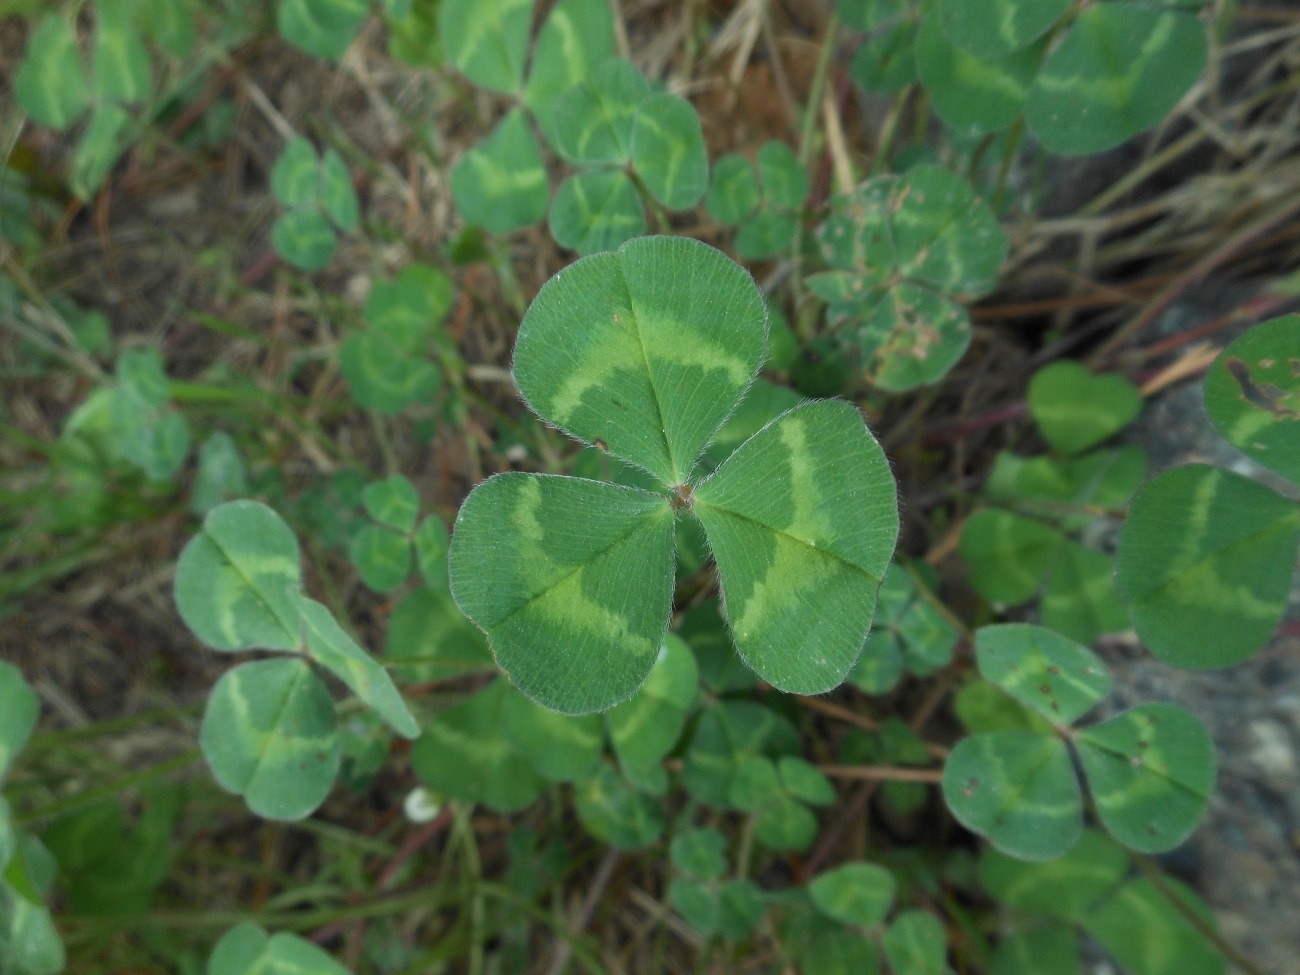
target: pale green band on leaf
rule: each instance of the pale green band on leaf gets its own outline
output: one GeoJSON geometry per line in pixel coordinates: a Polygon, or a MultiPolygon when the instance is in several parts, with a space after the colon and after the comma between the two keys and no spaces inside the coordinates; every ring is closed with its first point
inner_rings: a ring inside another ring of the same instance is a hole
{"type": "Polygon", "coordinates": [[[666,497],[631,488],[573,478],[511,473],[488,478],[467,498],[458,517],[448,556],[453,594],[462,610],[487,633],[497,660],[518,688],[548,708],[572,714],[603,710],[631,696],[654,666],[668,624],[673,580],[673,512],[666,497]]]}

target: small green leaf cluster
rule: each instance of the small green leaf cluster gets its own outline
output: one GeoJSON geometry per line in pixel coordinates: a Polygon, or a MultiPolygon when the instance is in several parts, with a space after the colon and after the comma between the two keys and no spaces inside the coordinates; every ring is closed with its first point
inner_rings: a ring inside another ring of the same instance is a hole
{"type": "Polygon", "coordinates": [[[1047,863],[1028,863],[989,847],[981,856],[977,871],[982,887],[1004,908],[1008,931],[995,948],[990,970],[998,975],[1027,972],[1080,973],[1080,931],[1087,933],[1132,975],[1222,975],[1228,969],[1224,958],[1205,936],[1206,926],[1212,926],[1212,913],[1194,892],[1172,878],[1133,877],[1131,857],[1117,842],[1098,830],[1086,828],[1070,852],[1047,863]],[[1166,890],[1190,909],[1186,915],[1170,902],[1166,890]]]}
{"type": "MultiPolygon", "coordinates": [[[[317,57],[333,60],[339,59],[350,45],[372,6],[371,0],[278,0],[276,11],[276,23],[281,35],[291,44],[317,57]]],[[[390,23],[404,26],[412,17],[412,0],[377,0],[390,23]]]]}
{"type": "Polygon", "coordinates": [[[895,688],[905,673],[920,677],[928,676],[950,663],[959,638],[957,631],[936,606],[932,585],[913,577],[911,567],[904,567],[896,562],[886,576],[878,595],[877,612],[863,655],[849,676],[849,681],[868,694],[884,694],[895,688]]]}
{"type": "Polygon", "coordinates": [[[294,654],[242,664],[226,672],[211,692],[200,732],[200,745],[218,782],[227,790],[243,796],[250,810],[267,819],[290,820],[306,817],[324,801],[341,765],[338,724],[330,692],[308,660],[334,674],[401,736],[413,739],[420,730],[385,669],[351,639],[326,607],[302,594],[298,544],[291,529],[269,507],[253,501],[233,501],[214,508],[204,520],[202,532],[187,544],[176,567],[175,598],[183,620],[204,643],[223,652],[257,649],[289,651],[294,654]]]}
{"type": "Polygon", "coordinates": [[[788,251],[798,235],[802,208],[811,186],[807,172],[790,146],[778,141],[768,141],[759,148],[756,164],[739,154],[724,155],[715,164],[705,204],[710,215],[722,225],[738,225],[735,241],[736,252],[744,260],[763,260],[788,251]]]}
{"type": "Polygon", "coordinates": [[[272,228],[272,242],[278,254],[292,264],[307,271],[321,270],[329,261],[337,245],[337,232],[352,232],[358,228],[360,220],[359,205],[346,164],[334,149],[328,149],[322,157],[305,137],[297,136],[289,141],[270,173],[270,184],[273,195],[286,210],[276,220],[272,228]]]}
{"type": "Polygon", "coordinates": [[[206,975],[256,975],[260,973],[309,973],[313,975],[349,975],[348,971],[327,953],[308,940],[287,932],[268,935],[266,931],[252,922],[246,922],[227,931],[214,947],[206,968],[206,975]]]}
{"type": "Polygon", "coordinates": [[[1132,849],[1149,853],[1171,850],[1187,838],[1205,813],[1215,774],[1214,746],[1198,718],[1176,705],[1162,702],[1143,704],[1093,726],[1076,728],[1074,724],[1108,694],[1112,683],[1104,664],[1093,652],[1053,630],[1028,624],[1002,624],[983,627],[975,633],[976,657],[981,675],[1047,724],[1031,720],[1031,729],[981,731],[959,741],[948,758],[943,771],[943,794],[955,817],[969,829],[987,837],[999,850],[1026,860],[1051,860],[1071,851],[1083,832],[1083,801],[1070,752],[1072,747],[1083,770],[1098,817],[1115,838],[1132,849]]]}
{"type": "Polygon", "coordinates": [[[419,500],[416,490],[409,480],[398,474],[372,483],[362,491],[362,503],[371,520],[361,525],[349,541],[349,555],[354,566],[367,586],[378,592],[387,592],[408,581],[414,561],[428,585],[436,586],[446,581],[446,555],[449,538],[446,526],[437,515],[430,515],[418,524],[419,500]]]}
{"type": "Polygon", "coordinates": [[[125,468],[136,471],[152,482],[169,482],[175,478],[189,455],[191,443],[189,426],[182,414],[170,405],[171,389],[160,352],[153,346],[123,351],[116,363],[116,382],[98,389],[73,412],[64,429],[64,440],[79,441],[92,452],[102,471],[125,468]]]}
{"type": "Polygon", "coordinates": [[[449,61],[473,83],[518,100],[486,139],[468,151],[452,170],[452,186],[458,209],[465,220],[498,234],[537,223],[549,211],[548,226],[556,242],[583,255],[611,249],[647,231],[646,205],[684,211],[698,203],[708,187],[708,162],[698,115],[687,100],[657,89],[628,61],[611,57],[615,43],[609,6],[599,0],[562,0],[552,9],[539,33],[527,75],[525,69],[533,0],[444,0],[439,16],[449,61]],[[529,114],[560,157],[580,170],[561,182],[552,200],[541,147],[529,123],[529,114]]]}
{"type": "Polygon", "coordinates": [[[583,258],[547,282],[526,314],[516,346],[514,379],[533,410],[563,430],[647,472],[655,486],[650,490],[572,478],[515,473],[497,475],[477,487],[460,510],[449,554],[452,590],[461,609],[487,633],[497,660],[518,688],[547,707],[573,714],[606,709],[630,696],[646,678],[657,656],[672,609],[674,526],[679,512],[696,515],[718,565],[732,636],[744,661],[773,686],[792,692],[820,693],[842,682],[861,653],[898,530],[894,484],[882,451],[852,405],[830,401],[802,403],[762,428],[705,477],[696,471],[704,448],[748,389],[763,358],[767,328],[763,300],[749,275],[719,252],[690,239],[655,237],[630,241],[617,251],[583,258]]]}
{"type": "Polygon", "coordinates": [[[959,361],[970,343],[970,318],[961,302],[979,297],[994,287],[1009,244],[992,212],[964,179],[944,168],[923,163],[903,174],[871,178],[851,194],[834,197],[830,213],[816,231],[829,270],[808,276],[808,287],[827,303],[830,327],[856,350],[865,378],[884,391],[899,392],[937,382],[959,361]]]}
{"type": "Polygon", "coordinates": [[[1059,154],[1089,154],[1112,148],[1149,129],[1164,119],[1200,76],[1208,58],[1205,30],[1194,14],[1201,0],[1184,0],[1162,5],[1124,0],[1081,6],[1064,0],[839,0],[835,7],[848,28],[866,33],[853,61],[852,76],[866,90],[894,92],[918,81],[932,97],[934,110],[954,132],[966,138],[996,132],[1016,123],[1025,124],[1044,147],[1059,154]]]}
{"type": "Polygon", "coordinates": [[[375,282],[363,309],[368,328],[349,337],[340,348],[340,367],[353,400],[361,407],[392,415],[429,398],[442,382],[438,367],[427,358],[431,344],[439,343],[442,360],[455,362],[455,352],[445,348],[439,324],[452,305],[451,282],[443,271],[417,262],[405,266],[393,282],[375,282]]]}
{"type": "Polygon", "coordinates": [[[1005,451],[998,454],[984,489],[989,505],[971,514],[962,531],[960,553],[969,566],[971,586],[994,605],[1016,606],[1038,597],[1042,623],[1088,645],[1101,634],[1127,629],[1129,619],[1114,585],[1112,555],[1078,539],[1085,534],[1095,538],[1099,515],[1121,511],[1147,474],[1145,453],[1135,445],[1093,449],[1128,426],[1141,410],[1141,393],[1119,374],[1093,375],[1081,364],[1063,360],[1040,369],[1031,379],[1028,392],[1028,411],[1054,454],[1026,458],[1005,451]]]}
{"type": "MultiPolygon", "coordinates": [[[[0,795],[0,971],[17,975],[52,975],[63,970],[65,959],[64,948],[46,903],[55,879],[57,864],[52,854],[37,837],[12,825],[8,802],[0,795]]],[[[0,660],[0,785],[35,728],[39,714],[39,701],[20,671],[10,664],[0,660]]]]}
{"type": "Polygon", "coordinates": [[[1300,482],[1300,316],[1290,315],[1258,325],[1225,348],[1207,374],[1204,388],[1207,414],[1220,433],[1248,458],[1279,476],[1286,494],[1234,471],[1203,465],[1191,465],[1168,470],[1141,487],[1132,499],[1116,557],[1116,585],[1142,641],[1162,660],[1183,667],[1214,668],[1236,664],[1256,652],[1276,629],[1285,613],[1300,546],[1300,506],[1294,493],[1300,482]]]}
{"type": "Polygon", "coordinates": [[[80,199],[90,199],[133,138],[133,129],[140,125],[131,110],[154,97],[152,67],[146,38],[175,58],[187,57],[194,43],[195,27],[191,6],[184,0],[98,0],[93,4],[95,25],[89,60],[84,58],[75,28],[65,13],[49,11],[30,34],[26,51],[14,77],[14,94],[21,108],[37,123],[58,130],[66,130],[88,118],[73,154],[71,186],[80,199]]]}

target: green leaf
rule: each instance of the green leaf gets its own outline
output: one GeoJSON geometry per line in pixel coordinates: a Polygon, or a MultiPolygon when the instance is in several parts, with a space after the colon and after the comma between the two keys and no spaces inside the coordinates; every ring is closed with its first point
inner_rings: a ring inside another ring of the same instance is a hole
{"type": "Polygon", "coordinates": [[[601,760],[603,747],[603,721],[599,715],[567,716],[545,709],[517,692],[507,694],[503,707],[503,726],[506,737],[518,751],[530,760],[538,774],[550,781],[565,782],[582,782],[593,774],[601,760]]]}
{"type": "Polygon", "coordinates": [[[555,140],[555,106],[561,95],[590,76],[597,67],[607,61],[614,51],[613,17],[607,0],[561,0],[551,11],[537,38],[529,78],[523,94],[524,101],[549,139],[555,140]]]}
{"type": "Polygon", "coordinates": [[[1291,315],[1259,325],[1231,343],[1216,360],[1205,379],[1205,408],[1216,428],[1232,444],[1258,462],[1300,485],[1300,315],[1291,315]]]}
{"type": "Polygon", "coordinates": [[[1147,853],[1165,852],[1183,843],[1204,816],[1215,777],[1214,747],[1206,728],[1193,714],[1172,704],[1152,701],[1081,732],[1075,742],[1100,818],[1113,835],[1128,847],[1147,853]]]}
{"type": "Polygon", "coordinates": [[[441,518],[436,515],[431,515],[422,522],[412,537],[412,542],[419,571],[426,584],[436,588],[445,588],[448,583],[447,554],[450,538],[448,531],[441,518]]]}
{"type": "Polygon", "coordinates": [[[458,70],[477,85],[504,94],[513,94],[520,91],[533,9],[533,0],[442,0],[439,16],[439,34],[448,58],[458,70]]]}
{"type": "Polygon", "coordinates": [[[1129,854],[1116,841],[1097,829],[1085,829],[1073,848],[1055,860],[1039,863],[1026,862],[989,847],[981,853],[978,878],[989,894],[999,902],[1026,912],[1074,923],[1079,922],[1091,908],[1114,891],[1129,871],[1131,864],[1129,854]]]}
{"type": "Polygon", "coordinates": [[[412,348],[403,337],[395,337],[391,329],[374,329],[368,332],[349,337],[340,348],[340,369],[353,399],[359,406],[389,414],[396,414],[416,403],[428,400],[441,383],[441,375],[435,365],[425,357],[423,348],[412,348]]]}
{"type": "Polygon", "coordinates": [[[886,458],[854,407],[844,402],[821,401],[794,408],[756,434],[694,490],[694,507],[706,531],[718,565],[731,631],[743,660],[772,686],[793,693],[821,693],[841,683],[858,658],[874,613],[876,594],[893,553],[898,530],[895,490],[886,458]]]}
{"type": "Polygon", "coordinates": [[[1058,532],[1039,521],[1004,511],[990,509],[976,512],[966,522],[959,545],[960,554],[970,567],[970,582],[977,591],[990,601],[1015,605],[1030,599],[1038,590],[1053,555],[1064,541],[1058,532]]]}
{"type": "MultiPolygon", "coordinates": [[[[958,638],[957,632],[929,600],[923,597],[909,572],[899,565],[896,570],[888,572],[879,592],[876,617],[856,673],[863,679],[869,669],[877,672],[877,679],[884,679],[905,664],[909,672],[923,677],[950,663],[958,638]],[[862,663],[873,658],[878,664],[862,663]]],[[[867,693],[880,693],[892,686],[892,680],[879,689],[867,693]]]]}
{"type": "Polygon", "coordinates": [[[766,315],[762,297],[749,274],[717,251],[697,241],[679,237],[650,237],[629,241],[616,252],[589,256],[567,267],[544,285],[526,314],[516,342],[514,373],[520,390],[537,413],[572,436],[588,443],[601,442],[612,454],[648,470],[667,486],[685,483],[706,444],[743,395],[761,362],[766,334],[766,315]]]}
{"type": "Polygon", "coordinates": [[[142,24],[151,37],[168,53],[178,58],[186,58],[193,47],[196,31],[193,13],[186,0],[146,0],[142,5],[142,24]]]}
{"type": "Polygon", "coordinates": [[[334,229],[324,214],[316,209],[300,209],[279,215],[272,227],[272,242],[278,254],[288,262],[305,271],[319,271],[329,263],[338,242],[334,229]]]}
{"type": "Polygon", "coordinates": [[[212,690],[200,730],[200,745],[217,781],[224,789],[244,796],[249,809],[262,818],[287,821],[300,819],[310,814],[325,800],[339,770],[340,752],[334,704],[325,686],[302,659],[279,658],[243,664],[225,673],[212,690]]]}
{"type": "MultiPolygon", "coordinates": [[[[0,661],[0,779],[6,774],[18,752],[22,750],[35,727],[39,714],[39,701],[19,670],[8,662],[0,661]]],[[[0,858],[0,868],[2,870],[4,858],[0,858]]]]}
{"type": "Polygon", "coordinates": [[[844,923],[869,928],[882,924],[894,901],[896,886],[893,874],[882,866],[864,862],[851,862],[817,875],[808,884],[809,895],[818,909],[828,916],[844,923]]]}
{"type": "Polygon", "coordinates": [[[1139,489],[1132,501],[1116,558],[1116,584],[1141,639],[1158,658],[1177,666],[1201,668],[1226,667],[1244,660],[1264,644],[1283,616],[1295,568],[1300,536],[1300,506],[1258,483],[1226,470],[1192,464],[1166,472],[1139,489]]]}
{"type": "Polygon", "coordinates": [[[721,878],[726,869],[726,839],[718,830],[711,828],[697,828],[676,834],[670,845],[670,857],[674,867],[685,875],[702,880],[713,880],[721,878]]]}
{"type": "MultiPolygon", "coordinates": [[[[1134,975],[1223,975],[1227,970],[1226,962],[1213,946],[1151,880],[1143,878],[1131,881],[1083,919],[1084,929],[1105,947],[1126,970],[1134,975]]],[[[1213,931],[1215,925],[1213,914],[1198,896],[1184,885],[1166,876],[1161,882],[1213,931]]]]}
{"type": "Polygon", "coordinates": [[[588,80],[571,88],[558,99],[553,110],[553,139],[559,153],[570,162],[587,165],[622,165],[631,158],[633,125],[638,108],[649,93],[649,83],[631,63],[623,59],[613,59],[596,68],[588,80]]]}
{"type": "MultiPolygon", "coordinates": [[[[549,186],[539,147],[522,109],[517,107],[510,110],[488,137],[465,153],[452,170],[451,183],[457,209],[467,223],[478,225],[493,233],[504,233],[538,223],[545,214],[549,200],[549,186]]],[[[487,9],[493,5],[485,2],[482,8],[487,9]]],[[[444,13],[450,4],[444,2],[444,13]]]]}
{"type": "Polygon", "coordinates": [[[754,835],[759,842],[774,852],[803,852],[809,848],[818,835],[818,825],[816,817],[804,804],[787,795],[779,794],[774,799],[756,810],[754,822],[755,826],[754,835]]]}
{"type": "Polygon", "coordinates": [[[370,524],[361,526],[352,536],[348,545],[349,558],[367,587],[376,592],[387,592],[399,586],[409,578],[412,566],[412,546],[410,540],[383,526],[370,524]]]}
{"type": "Polygon", "coordinates": [[[1027,399],[1030,413],[1045,438],[1055,450],[1068,455],[1081,453],[1123,429],[1137,417],[1143,405],[1140,391],[1121,376],[1114,374],[1094,375],[1080,363],[1066,360],[1053,363],[1037,371],[1030,382],[1027,399]]]}
{"type": "Polygon", "coordinates": [[[1049,972],[1053,975],[1083,975],[1078,938],[1071,928],[1063,925],[1020,931],[1014,931],[1004,936],[998,941],[990,966],[990,975],[1020,975],[1027,972],[1049,972]]]}
{"type": "Polygon", "coordinates": [[[918,24],[912,19],[904,19],[865,39],[855,51],[849,70],[850,77],[866,91],[888,93],[900,91],[916,80],[915,42],[918,24]]]}
{"type": "Polygon", "coordinates": [[[1111,556],[1068,540],[1054,554],[1041,599],[1041,616],[1044,624],[1081,643],[1091,644],[1103,633],[1119,632],[1128,628],[1128,616],[1115,588],[1111,556]]]}
{"type": "Polygon", "coordinates": [[[777,765],[782,787],[788,794],[810,805],[823,806],[831,805],[836,800],[836,793],[828,778],[814,765],[800,758],[787,756],[779,759],[777,765]]]}
{"type": "Polygon", "coordinates": [[[737,232],[735,244],[738,255],[749,261],[765,260],[788,250],[793,242],[799,230],[799,218],[794,214],[772,210],[765,206],[742,223],[737,232]]]}
{"type": "Polygon", "coordinates": [[[916,36],[915,57],[917,74],[932,97],[935,111],[949,127],[962,136],[975,137],[1006,128],[1021,115],[1043,55],[1043,45],[1036,45],[999,58],[976,57],[960,48],[945,35],[938,14],[932,14],[923,19],[916,36]]]}
{"type": "Polygon", "coordinates": [[[621,170],[602,169],[576,173],[562,182],[558,188],[548,216],[548,228],[556,243],[573,250],[582,256],[615,249],[627,241],[644,234],[646,227],[645,210],[640,196],[630,178],[621,170]]]}
{"type": "Polygon", "coordinates": [[[417,350],[437,333],[437,324],[450,309],[452,302],[452,284],[444,271],[417,262],[406,265],[393,282],[375,282],[365,303],[364,314],[372,328],[387,333],[395,343],[401,343],[413,350],[417,350]]]}
{"type": "Polygon", "coordinates": [[[1057,724],[1071,724],[1111,692],[1111,680],[1105,665],[1092,651],[1048,628],[1026,624],[1003,624],[979,628],[975,637],[976,657],[980,672],[986,679],[1005,690],[1015,699],[1057,724]]]}
{"type": "Polygon", "coordinates": [[[751,881],[742,877],[725,882],[718,891],[718,932],[730,940],[740,940],[750,936],[763,918],[764,906],[762,891],[751,881]]]}
{"type": "Polygon", "coordinates": [[[194,514],[205,515],[219,504],[248,493],[248,481],[246,469],[235,442],[231,436],[223,431],[214,431],[200,447],[196,472],[190,500],[190,509],[194,514]]]}
{"type": "Polygon", "coordinates": [[[367,13],[368,0],[279,0],[276,12],[277,27],[282,37],[291,44],[314,56],[331,60],[339,60],[350,45],[367,13]]]}
{"type": "Polygon", "coordinates": [[[447,590],[422,587],[414,590],[401,600],[389,621],[384,653],[393,663],[393,673],[403,680],[412,681],[437,680],[466,673],[495,670],[495,666],[483,632],[464,617],[447,590]]]}
{"type": "Polygon", "coordinates": [[[583,825],[597,840],[619,849],[639,849],[656,842],[667,826],[667,818],[659,803],[634,789],[609,766],[601,764],[596,772],[575,788],[574,809],[583,825]]]}
{"type": "Polygon", "coordinates": [[[946,975],[947,939],[944,927],[935,916],[921,909],[900,913],[886,931],[881,942],[887,960],[892,971],[898,975],[946,975]]]}
{"type": "Polygon", "coordinates": [[[75,33],[62,15],[51,11],[30,34],[25,55],[13,79],[13,94],[22,108],[36,123],[55,129],[65,129],[82,116],[90,102],[90,93],[75,33]]]}
{"type": "Polygon", "coordinates": [[[861,31],[872,30],[892,18],[902,15],[907,9],[907,0],[836,0],[835,5],[836,12],[848,29],[861,31]]]}
{"type": "Polygon", "coordinates": [[[298,544],[291,529],[273,510],[255,501],[232,501],[214,508],[204,520],[202,531],[186,545],[178,561],[175,579],[175,599],[182,618],[199,639],[215,649],[229,651],[255,648],[297,650],[302,646],[301,624],[294,594],[301,584],[298,544]]]}
{"type": "Polygon", "coordinates": [[[1086,154],[1112,148],[1153,126],[1166,117],[1202,73],[1207,57],[1205,30],[1195,17],[1184,13],[1119,3],[1098,3],[1083,10],[1043,66],[1029,92],[1025,112],[1030,128],[1047,149],[1062,154],[1086,154]]]}
{"type": "Polygon", "coordinates": [[[214,948],[207,964],[206,975],[314,975],[349,975],[348,971],[320,948],[297,935],[281,932],[269,937],[264,930],[251,922],[245,922],[226,932],[214,948]]]}
{"type": "Polygon", "coordinates": [[[810,188],[810,182],[807,172],[790,146],[784,142],[770,139],[760,147],[757,159],[759,181],[765,201],[775,206],[796,211],[802,206],[810,188]]]}
{"type": "Polygon", "coordinates": [[[96,100],[100,102],[117,102],[127,104],[143,101],[149,96],[151,87],[150,59],[135,23],[135,0],[101,0],[96,6],[97,20],[95,42],[92,57],[92,75],[96,100]]]}
{"type": "Polygon", "coordinates": [[[867,377],[878,387],[889,392],[901,392],[937,382],[964,356],[970,340],[970,320],[964,308],[927,288],[903,282],[885,293],[857,323],[857,342],[867,377]]]}
{"type": "Polygon", "coordinates": [[[118,382],[138,395],[147,406],[153,409],[159,409],[167,403],[170,395],[170,389],[162,356],[159,350],[151,345],[147,347],[123,351],[117,361],[115,371],[118,382]]]}
{"type": "Polygon", "coordinates": [[[407,535],[414,529],[418,515],[420,500],[415,488],[408,479],[400,475],[393,475],[385,479],[368,484],[362,493],[362,502],[368,514],[382,524],[407,535]]]}
{"type": "Polygon", "coordinates": [[[938,10],[944,32],[951,42],[976,57],[986,61],[1001,58],[1038,40],[1069,10],[1072,0],[940,0],[938,10]]]}
{"type": "Polygon", "coordinates": [[[748,159],[738,154],[729,154],[717,160],[713,168],[710,186],[705,201],[705,206],[712,218],[722,224],[735,225],[755,211],[760,201],[760,191],[755,169],[748,159]]]}
{"type": "Polygon", "coordinates": [[[1050,860],[1070,850],[1082,830],[1082,807],[1078,783],[1062,740],[1026,732],[1008,731],[974,735],[958,742],[945,763],[942,782],[944,798],[957,820],[969,829],[984,836],[1005,853],[1028,860],[1050,860]]]}
{"type": "Polygon", "coordinates": [[[608,711],[606,716],[611,742],[622,763],[645,764],[659,761],[670,752],[680,737],[686,716],[698,693],[698,668],[690,649],[676,634],[668,634],[646,681],[631,698],[608,711]]]}
{"type": "Polygon", "coordinates": [[[270,175],[270,187],[275,198],[286,207],[313,206],[320,199],[320,161],[311,142],[303,136],[296,136],[286,144],[284,150],[272,168],[270,175]]]}
{"type": "Polygon", "coordinates": [[[605,483],[525,474],[501,474],[482,482],[465,501],[457,521],[448,558],[453,592],[463,611],[487,633],[497,660],[518,688],[542,705],[571,715],[603,710],[631,696],[653,667],[667,626],[672,590],[672,510],[664,496],[605,483]]]}
{"type": "Polygon", "coordinates": [[[759,754],[773,756],[798,751],[799,737],[793,726],[784,717],[752,701],[722,699],[706,709],[697,726],[687,754],[682,774],[683,783],[694,798],[717,808],[732,808],[729,797],[732,782],[739,767],[746,757],[759,754]]]}
{"type": "Polygon", "coordinates": [[[71,186],[80,199],[88,200],[104,181],[120,157],[125,147],[125,132],[131,122],[131,116],[121,105],[111,102],[94,106],[89,122],[76,146],[72,163],[71,186]]]}
{"type": "Polygon", "coordinates": [[[638,176],[651,195],[669,210],[685,210],[697,204],[708,189],[708,159],[699,117],[691,103],[680,97],[665,93],[656,93],[646,97],[639,103],[631,134],[631,162],[638,176]]]}
{"type": "Polygon", "coordinates": [[[441,797],[483,804],[496,812],[513,812],[524,808],[533,802],[546,786],[527,757],[517,751],[504,733],[503,709],[507,698],[513,693],[507,681],[495,680],[484,689],[433,716],[412,748],[411,761],[415,773],[426,786],[441,797]]]}
{"type": "Polygon", "coordinates": [[[66,960],[64,948],[48,908],[16,894],[4,883],[0,881],[0,963],[6,972],[14,971],[18,975],[54,975],[64,970],[66,960]]]}
{"type": "Polygon", "coordinates": [[[771,760],[761,755],[748,755],[738,762],[728,790],[728,800],[732,807],[748,812],[756,812],[764,806],[776,801],[782,794],[782,789],[775,765],[771,760]]]}
{"type": "Polygon", "coordinates": [[[357,230],[360,218],[359,205],[347,166],[335,149],[328,149],[323,155],[320,168],[320,198],[325,211],[336,226],[345,233],[357,230]]]}
{"type": "Polygon", "coordinates": [[[296,594],[306,636],[307,655],[334,674],[401,736],[412,739],[419,735],[419,727],[385,669],[379,664],[342,629],[326,607],[300,594],[296,594]]]}

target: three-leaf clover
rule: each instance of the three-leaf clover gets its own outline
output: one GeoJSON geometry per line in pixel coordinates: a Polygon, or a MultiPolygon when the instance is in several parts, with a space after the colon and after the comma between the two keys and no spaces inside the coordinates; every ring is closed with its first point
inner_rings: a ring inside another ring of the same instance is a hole
{"type": "Polygon", "coordinates": [[[867,378],[885,391],[902,391],[938,381],[962,356],[970,342],[970,319],[961,301],[974,299],[993,288],[1009,244],[992,212],[964,179],[937,165],[918,165],[904,175],[879,177],[832,201],[832,213],[818,229],[818,240],[831,270],[809,276],[808,286],[828,304],[831,324],[856,342],[867,378]]]}
{"type": "Polygon", "coordinates": [[[297,136],[289,142],[270,173],[270,184],[273,195],[287,210],[276,219],[272,229],[272,241],[277,252],[286,260],[304,270],[313,271],[322,269],[331,258],[337,243],[336,230],[350,232],[357,229],[360,219],[359,206],[346,164],[334,149],[328,149],[322,158],[305,137],[297,136]]]}
{"type": "Polygon", "coordinates": [[[748,273],[711,247],[685,238],[650,237],[578,261],[546,283],[525,316],[517,342],[513,375],[531,408],[564,431],[647,471],[657,483],[654,491],[560,476],[508,473],[490,478],[470,493],[457,520],[449,554],[452,591],[461,609],[487,633],[498,662],[523,692],[549,708],[575,714],[608,708],[634,693],[657,661],[672,609],[674,520],[690,513],[699,519],[717,562],[731,633],[741,657],[764,679],[782,690],[817,694],[839,684],[857,660],[871,623],[877,591],[893,552],[898,530],[895,488],[884,454],[851,404],[833,401],[804,402],[769,423],[704,478],[697,469],[702,452],[751,384],[763,358],[767,327],[763,298],[748,273]]]}

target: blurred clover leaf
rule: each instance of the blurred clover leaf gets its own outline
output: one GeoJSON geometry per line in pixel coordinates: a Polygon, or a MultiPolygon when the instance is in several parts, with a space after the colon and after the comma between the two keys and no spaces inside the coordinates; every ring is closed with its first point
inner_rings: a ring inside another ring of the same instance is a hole
{"type": "Polygon", "coordinates": [[[351,232],[358,228],[360,219],[359,206],[346,165],[335,150],[329,149],[321,158],[306,137],[296,136],[290,141],[272,169],[270,183],[273,196],[287,209],[276,220],[272,228],[272,241],[279,256],[305,271],[319,271],[328,263],[336,247],[338,231],[351,232]]]}
{"type": "MultiPolygon", "coordinates": [[[[1234,471],[1191,464],[1164,472],[1143,486],[1132,499],[1116,558],[1116,584],[1140,637],[1153,653],[1170,664],[1199,668],[1227,667],[1246,659],[1263,645],[1284,617],[1300,544],[1300,502],[1234,471]]],[[[1287,316],[1259,325],[1230,344],[1211,367],[1205,382],[1206,409],[1218,429],[1237,449],[1296,484],[1300,482],[1300,450],[1296,447],[1300,415],[1300,316],[1287,316]]]]}
{"type": "Polygon", "coordinates": [[[808,174],[791,148],[785,142],[769,141],[759,148],[756,169],[745,157],[733,154],[718,160],[705,202],[711,216],[722,224],[739,224],[734,244],[738,255],[745,260],[764,260],[788,250],[798,233],[801,209],[810,187],[808,174]]]}
{"type": "Polygon", "coordinates": [[[702,450],[748,388],[762,359],[767,333],[763,300],[749,275],[717,251],[691,239],[658,237],[630,241],[617,251],[584,258],[549,280],[530,307],[519,332],[513,373],[532,409],[575,438],[596,444],[653,476],[654,490],[564,477],[509,473],[490,478],[470,493],[457,520],[449,554],[452,591],[463,611],[487,632],[498,662],[521,690],[548,708],[574,714],[606,709],[633,695],[657,661],[671,612],[675,520],[691,511],[699,518],[718,565],[734,641],[744,661],[769,683],[788,691],[819,693],[839,684],[857,661],[871,623],[877,590],[892,555],[898,528],[894,484],[882,451],[851,404],[829,401],[801,404],[762,428],[705,478],[695,472],[702,450]]]}

